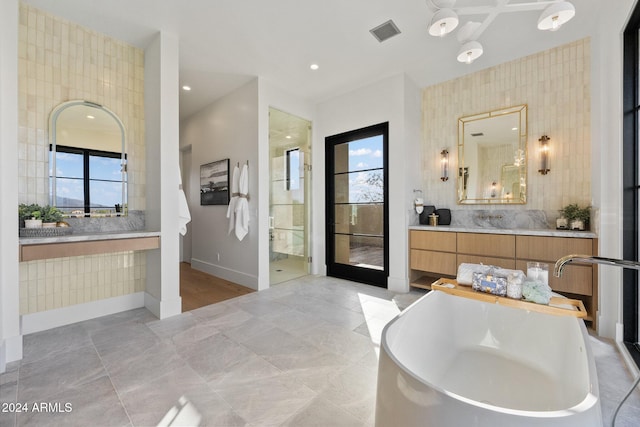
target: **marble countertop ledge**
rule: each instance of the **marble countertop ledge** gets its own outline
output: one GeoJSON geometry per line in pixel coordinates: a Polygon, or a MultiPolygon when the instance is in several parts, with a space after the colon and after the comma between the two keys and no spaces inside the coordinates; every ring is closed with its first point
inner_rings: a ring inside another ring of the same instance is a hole
{"type": "Polygon", "coordinates": [[[116,231],[84,233],[76,233],[64,236],[44,237],[19,237],[19,243],[21,245],[51,244],[56,243],[78,242],[121,239],[127,239],[160,236],[160,231],[137,230],[133,231],[124,231],[120,232],[116,231]]]}
{"type": "Polygon", "coordinates": [[[511,229],[487,228],[451,226],[439,225],[440,226],[419,225],[409,226],[409,230],[427,230],[432,231],[455,232],[481,233],[490,234],[528,235],[533,236],[563,237],[580,238],[597,238],[596,232],[586,231],[558,230],[559,229],[511,229]]]}

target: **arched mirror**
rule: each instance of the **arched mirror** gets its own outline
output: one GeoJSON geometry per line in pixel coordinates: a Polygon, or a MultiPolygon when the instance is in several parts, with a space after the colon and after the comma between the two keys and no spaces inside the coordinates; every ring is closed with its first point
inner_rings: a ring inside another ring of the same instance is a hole
{"type": "Polygon", "coordinates": [[[56,206],[69,216],[123,216],[127,210],[127,178],[125,132],[122,121],[112,112],[103,106],[86,101],[79,100],[66,102],[56,107],[50,115],[50,147],[49,166],[50,188],[50,204],[56,206]]]}
{"type": "Polygon", "coordinates": [[[527,176],[526,169],[527,105],[518,106],[460,118],[458,136],[458,167],[457,198],[459,204],[526,204],[527,176]]]}

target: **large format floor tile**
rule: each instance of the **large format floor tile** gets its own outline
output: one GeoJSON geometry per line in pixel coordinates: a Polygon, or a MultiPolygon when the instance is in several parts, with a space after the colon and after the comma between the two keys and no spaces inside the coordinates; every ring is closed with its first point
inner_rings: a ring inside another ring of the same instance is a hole
{"type": "MultiPolygon", "coordinates": [[[[24,360],[9,366],[7,372],[0,376],[0,402],[51,402],[58,411],[21,413],[0,412],[1,427],[54,425],[75,426],[155,426],[170,411],[189,407],[190,421],[205,426],[373,426],[374,420],[378,353],[382,329],[387,322],[422,295],[416,291],[406,294],[395,294],[383,289],[326,277],[306,276],[271,288],[201,308],[161,321],[142,308],[26,336],[24,342],[24,360]],[[67,402],[73,410],[66,412],[67,402]]],[[[605,424],[609,425],[613,411],[632,381],[614,344],[608,340],[590,337],[599,374],[601,398],[605,424]]],[[[619,413],[617,427],[636,426],[640,417],[640,391],[635,391],[619,413]]]]}

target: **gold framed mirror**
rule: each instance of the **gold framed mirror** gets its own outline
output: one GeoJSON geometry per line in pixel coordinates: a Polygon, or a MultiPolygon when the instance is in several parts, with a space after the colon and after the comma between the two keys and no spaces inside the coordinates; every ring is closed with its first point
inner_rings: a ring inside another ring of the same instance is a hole
{"type": "Polygon", "coordinates": [[[103,106],[82,100],[64,102],[53,109],[50,118],[49,186],[50,204],[59,208],[65,215],[74,217],[121,216],[127,214],[127,157],[124,125],[117,115],[103,106]]]}
{"type": "Polygon", "coordinates": [[[458,147],[457,204],[526,204],[527,196],[527,105],[516,106],[475,115],[462,117],[458,121],[458,147]]]}

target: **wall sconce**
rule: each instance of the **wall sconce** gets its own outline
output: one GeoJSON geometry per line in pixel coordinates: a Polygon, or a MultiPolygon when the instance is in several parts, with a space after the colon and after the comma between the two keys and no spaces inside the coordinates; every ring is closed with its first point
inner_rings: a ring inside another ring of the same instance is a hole
{"type": "Polygon", "coordinates": [[[546,135],[544,135],[539,139],[540,145],[540,169],[537,171],[543,175],[545,175],[550,172],[549,165],[549,142],[550,138],[546,135]]]}
{"type": "Polygon", "coordinates": [[[448,180],[448,172],[449,154],[448,150],[444,149],[443,149],[440,154],[441,170],[441,179],[443,182],[448,180]]]}

